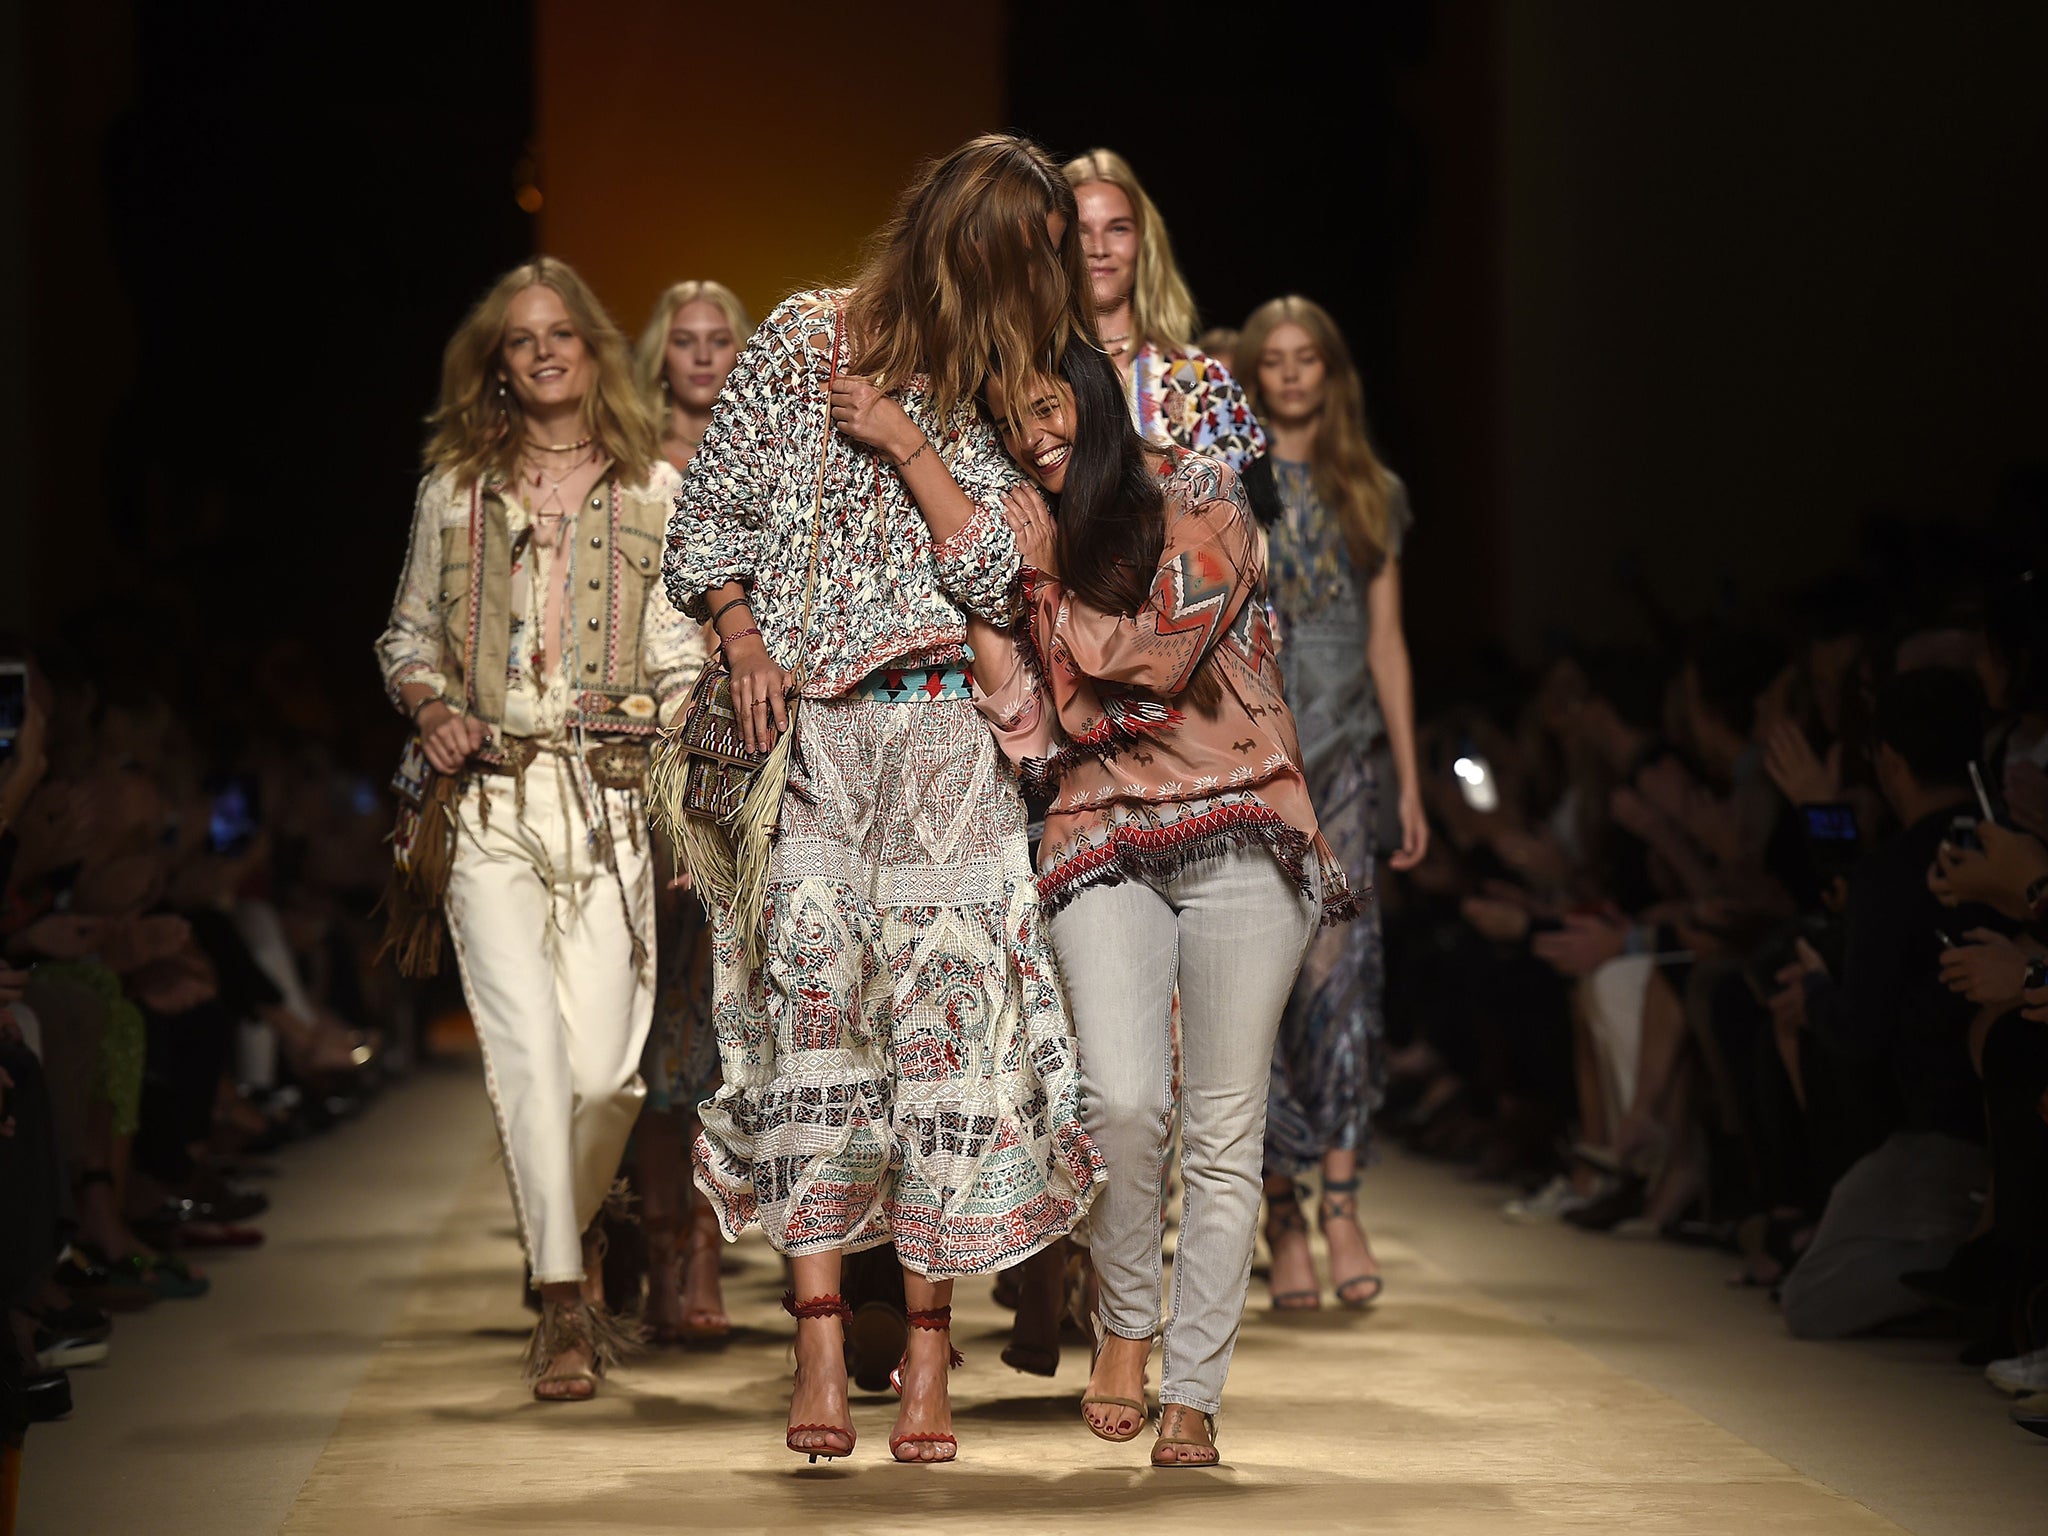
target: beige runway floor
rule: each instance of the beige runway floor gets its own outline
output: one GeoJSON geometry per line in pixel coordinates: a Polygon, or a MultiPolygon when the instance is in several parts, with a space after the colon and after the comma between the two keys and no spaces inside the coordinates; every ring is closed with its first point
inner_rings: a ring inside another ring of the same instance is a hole
{"type": "MultiPolygon", "coordinates": [[[[1989,1391],[1946,1362],[1952,1345],[1803,1347],[1787,1341],[1757,1299],[1725,1292],[1712,1257],[1504,1226],[1492,1213],[1500,1197],[1439,1168],[1393,1161],[1367,1185],[1390,1289],[1376,1313],[1279,1320],[1254,1307],[1241,1341],[1221,1429],[1223,1470],[1157,1473],[1143,1465],[1144,1443],[1111,1447],[1084,1432],[1075,1407],[1085,1369],[1077,1349],[1051,1382],[1014,1374],[998,1362],[1004,1319],[979,1281],[960,1285],[956,1339],[970,1361],[954,1380],[962,1459],[951,1467],[897,1467],[887,1457],[892,1401],[857,1398],[854,1458],[812,1468],[780,1446],[790,1363],[774,1255],[750,1241],[727,1288],[741,1332],[723,1355],[651,1354],[622,1371],[591,1406],[535,1405],[518,1387],[515,1360],[527,1321],[515,1292],[517,1253],[480,1089],[452,1072],[412,1083],[318,1151],[345,1199],[349,1141],[402,1208],[358,1196],[356,1243],[336,1233],[238,1258],[222,1289],[312,1263],[331,1288],[354,1282],[370,1294],[318,1292],[295,1329],[212,1300],[190,1316],[175,1348],[147,1335],[171,1324],[161,1307],[127,1331],[145,1336],[81,1391],[81,1415],[31,1438],[25,1530],[239,1533],[829,1531],[1117,1531],[1141,1520],[1175,1532],[1579,1532],[2004,1533],[2042,1529],[2048,1446],[2009,1428],[1989,1391]],[[135,1376],[186,1358],[202,1391],[183,1400],[135,1376]],[[280,1355],[309,1367],[297,1382],[274,1372],[280,1355]]],[[[287,1169],[309,1195],[319,1178],[287,1169]]]]}

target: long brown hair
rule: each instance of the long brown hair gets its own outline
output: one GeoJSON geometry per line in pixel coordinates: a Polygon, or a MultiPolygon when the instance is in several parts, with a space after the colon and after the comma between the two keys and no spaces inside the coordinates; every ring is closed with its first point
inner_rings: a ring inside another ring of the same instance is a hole
{"type": "Polygon", "coordinates": [[[1129,163],[1115,151],[1098,147],[1068,162],[1062,169],[1068,184],[1076,190],[1092,182],[1113,185],[1125,194],[1137,225],[1138,252],[1131,303],[1132,345],[1184,346],[1193,339],[1198,315],[1191,291],[1177,266],[1163,217],[1143,188],[1129,163]]]}
{"type": "Polygon", "coordinates": [[[1058,357],[1076,335],[1097,344],[1073,193],[1045,151],[1023,137],[988,133],[927,165],[901,197],[895,216],[879,235],[846,307],[855,371],[874,376],[883,390],[899,388],[915,373],[929,376],[931,402],[941,421],[976,394],[992,372],[1012,406],[1033,399],[1058,357]],[[1057,212],[1066,224],[1057,248],[1048,239],[1046,221],[1057,212]]]}
{"type": "Polygon", "coordinates": [[[1271,421],[1260,383],[1260,360],[1273,330],[1290,322],[1306,330],[1326,369],[1324,403],[1312,438],[1311,467],[1315,492],[1339,519],[1356,572],[1362,580],[1377,572],[1389,547],[1394,483],[1375,452],[1367,430],[1360,377],[1341,332],[1326,309],[1302,296],[1285,296],[1264,303],[1246,320],[1237,346],[1235,371],[1254,416],[1271,421]]]}
{"type": "Polygon", "coordinates": [[[439,403],[427,420],[432,432],[424,455],[428,471],[452,471],[464,485],[492,473],[508,478],[514,473],[523,442],[523,412],[515,394],[499,388],[498,375],[508,308],[518,294],[535,285],[547,286],[560,297],[580,338],[591,350],[595,377],[582,405],[582,426],[610,458],[623,484],[636,485],[648,478],[658,453],[659,435],[654,415],[636,385],[626,339],[580,276],[563,261],[542,255],[505,273],[470,311],[445,347],[439,403]]]}

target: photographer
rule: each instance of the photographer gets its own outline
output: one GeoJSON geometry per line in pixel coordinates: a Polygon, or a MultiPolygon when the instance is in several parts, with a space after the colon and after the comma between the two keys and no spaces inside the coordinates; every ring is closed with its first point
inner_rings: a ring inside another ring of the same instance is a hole
{"type": "Polygon", "coordinates": [[[1783,1310],[1791,1332],[1805,1338],[1843,1337],[1919,1311],[1922,1300],[1899,1281],[1906,1272],[1940,1267],[1971,1231],[1988,1171],[1981,1097],[1968,1049],[1972,1006],[1945,988],[1935,961],[1947,933],[1984,924],[1945,913],[1928,887],[1927,870],[1960,816],[1974,807],[1967,769],[1982,738],[1985,699],[1974,677],[1931,667],[1894,677],[1877,694],[1875,727],[1877,784],[1903,830],[1874,849],[1852,879],[1845,916],[1846,944],[1838,978],[1804,940],[1773,1010],[1800,1032],[1802,1067],[1832,1077],[1867,1078],[1870,1093],[1886,1093],[1889,1134],[1835,1185],[1810,1248],[1783,1285],[1783,1310]]]}

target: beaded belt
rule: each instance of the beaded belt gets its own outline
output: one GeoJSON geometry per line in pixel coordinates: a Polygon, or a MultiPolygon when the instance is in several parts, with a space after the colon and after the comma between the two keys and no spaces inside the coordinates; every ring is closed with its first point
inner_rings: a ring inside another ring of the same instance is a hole
{"type": "Polygon", "coordinates": [[[964,665],[929,668],[884,668],[870,674],[854,686],[852,696],[865,702],[900,703],[924,703],[948,701],[972,701],[972,670],[964,665]]]}

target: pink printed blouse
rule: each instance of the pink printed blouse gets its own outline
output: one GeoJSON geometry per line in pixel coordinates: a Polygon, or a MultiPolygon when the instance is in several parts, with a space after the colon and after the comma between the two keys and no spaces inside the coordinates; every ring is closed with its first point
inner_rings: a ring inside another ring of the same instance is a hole
{"type": "Polygon", "coordinates": [[[1265,605],[1263,549],[1235,473],[1217,460],[1176,450],[1163,478],[1168,535],[1146,604],[1134,616],[1110,615],[1086,605],[1053,577],[1026,568],[1022,576],[1030,647],[1016,657],[977,657],[977,671],[997,684],[977,702],[1010,753],[1053,787],[1038,859],[1041,900],[1051,912],[1090,886],[1169,874],[1192,861],[1242,846],[1265,846],[1305,893],[1309,857],[1319,862],[1325,923],[1356,916],[1359,902],[1321,836],[1300,765],[1295,725],[1286,701],[1265,605]],[[1205,658],[1222,681],[1222,698],[1212,719],[1182,697],[1205,658]]]}

